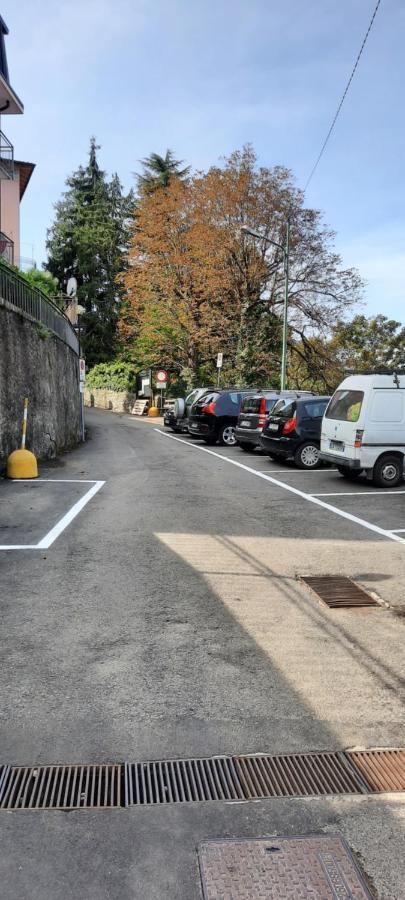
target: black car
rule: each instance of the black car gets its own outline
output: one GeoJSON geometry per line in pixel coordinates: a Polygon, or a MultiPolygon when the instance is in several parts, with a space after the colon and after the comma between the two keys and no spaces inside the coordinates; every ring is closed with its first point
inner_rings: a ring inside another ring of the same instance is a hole
{"type": "Polygon", "coordinates": [[[313,396],[311,392],[307,391],[287,391],[273,390],[265,391],[263,390],[252,396],[247,397],[243,400],[237,423],[236,432],[237,441],[242,450],[249,452],[254,451],[256,447],[260,446],[260,440],[262,432],[266,419],[273,409],[276,403],[281,399],[290,400],[308,396],[313,396]]]}
{"type": "Polygon", "coordinates": [[[293,458],[298,467],[304,469],[314,469],[320,465],[319,454],[322,418],[330,398],[325,396],[313,396],[308,398],[289,401],[281,400],[276,404],[266,422],[262,432],[261,445],[272,459],[293,458]]]}
{"type": "Polygon", "coordinates": [[[165,413],[164,418],[164,425],[176,433],[188,433],[188,419],[191,408],[197,399],[212,388],[194,388],[186,398],[176,398],[172,408],[165,413]]]}
{"type": "Polygon", "coordinates": [[[188,430],[191,435],[201,437],[208,444],[220,443],[227,446],[234,446],[236,442],[235,431],[242,401],[246,396],[257,394],[257,389],[235,389],[226,390],[213,390],[200,397],[193,405],[190,412],[188,430]]]}

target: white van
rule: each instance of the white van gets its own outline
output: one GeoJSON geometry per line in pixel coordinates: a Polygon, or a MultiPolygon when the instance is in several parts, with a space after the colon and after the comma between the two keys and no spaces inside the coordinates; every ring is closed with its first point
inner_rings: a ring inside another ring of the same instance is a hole
{"type": "Polygon", "coordinates": [[[353,478],[365,471],[368,477],[379,487],[394,487],[402,481],[404,472],[405,438],[405,375],[387,374],[353,375],[346,378],[335,392],[325,412],[322,424],[320,458],[335,465],[344,477],[353,478]]]}

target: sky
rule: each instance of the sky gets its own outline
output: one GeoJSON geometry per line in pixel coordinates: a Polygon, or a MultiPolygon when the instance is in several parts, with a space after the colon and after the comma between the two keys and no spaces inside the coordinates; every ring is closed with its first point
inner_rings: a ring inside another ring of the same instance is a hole
{"type": "MultiPolygon", "coordinates": [[[[261,166],[285,165],[293,171],[297,185],[303,188],[328,130],[371,17],[375,0],[212,0],[42,0],[4,0],[0,11],[10,31],[6,41],[11,84],[25,105],[24,116],[2,117],[2,127],[15,145],[15,157],[37,164],[22,204],[22,256],[34,256],[39,266],[46,259],[45,238],[68,174],[86,161],[90,135],[95,135],[100,146],[100,164],[110,173],[116,170],[126,189],[134,185],[133,173],[140,170],[139,160],[153,152],[164,154],[168,147],[195,169],[204,169],[248,142],[254,146],[261,166]]],[[[405,205],[404,156],[405,118],[403,112],[405,4],[402,0],[382,0],[373,28],[331,140],[306,194],[306,205],[323,210],[325,222],[336,231],[336,247],[346,266],[356,266],[366,282],[364,314],[381,313],[405,322],[405,205]]]]}

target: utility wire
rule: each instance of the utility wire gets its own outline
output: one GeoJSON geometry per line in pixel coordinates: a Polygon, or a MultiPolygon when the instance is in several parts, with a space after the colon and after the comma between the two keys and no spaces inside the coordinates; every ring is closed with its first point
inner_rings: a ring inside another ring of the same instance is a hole
{"type": "Polygon", "coordinates": [[[304,191],[305,193],[311,180],[317,168],[322,157],[335,125],[348,92],[357,68],[366,43],[374,22],[381,0],[377,2],[371,19],[356,60],[340,102],[334,117],[319,154],[305,185],[304,191]]]}

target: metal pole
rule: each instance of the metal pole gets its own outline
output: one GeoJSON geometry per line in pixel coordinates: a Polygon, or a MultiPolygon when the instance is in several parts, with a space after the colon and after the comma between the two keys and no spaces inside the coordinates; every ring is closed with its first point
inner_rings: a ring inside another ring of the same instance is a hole
{"type": "Polygon", "coordinates": [[[25,449],[26,441],[27,419],[28,402],[28,398],[25,398],[24,403],[24,408],[22,428],[22,432],[21,449],[25,449]]]}
{"type": "Polygon", "coordinates": [[[284,297],[283,320],[282,349],[281,374],[280,384],[281,390],[285,390],[286,386],[287,354],[288,319],[288,302],[289,280],[289,251],[290,229],[290,224],[287,220],[286,229],[286,240],[284,252],[284,262],[285,284],[284,297]]]}
{"type": "Polygon", "coordinates": [[[80,377],[80,370],[81,348],[81,324],[80,315],[77,315],[78,327],[79,354],[79,380],[80,402],[80,415],[81,437],[82,442],[86,441],[85,440],[85,432],[84,409],[84,383],[83,386],[80,377]]]}

